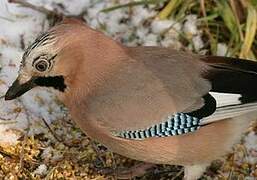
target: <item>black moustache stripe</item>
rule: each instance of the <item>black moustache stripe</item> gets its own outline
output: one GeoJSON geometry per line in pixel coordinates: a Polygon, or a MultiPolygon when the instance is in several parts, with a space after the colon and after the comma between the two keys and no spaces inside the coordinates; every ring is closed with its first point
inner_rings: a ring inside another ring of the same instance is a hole
{"type": "Polygon", "coordinates": [[[50,77],[37,77],[34,82],[36,85],[40,86],[49,87],[53,87],[53,88],[58,90],[62,92],[64,92],[67,86],[66,85],[64,81],[64,77],[62,76],[52,76],[54,77],[48,76],[50,77]]]}

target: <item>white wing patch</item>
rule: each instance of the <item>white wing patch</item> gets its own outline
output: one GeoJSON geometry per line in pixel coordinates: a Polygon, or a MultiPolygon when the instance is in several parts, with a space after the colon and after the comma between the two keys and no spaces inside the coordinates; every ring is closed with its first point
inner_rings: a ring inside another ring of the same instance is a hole
{"type": "Polygon", "coordinates": [[[213,96],[215,99],[217,103],[217,108],[225,106],[227,106],[241,104],[240,98],[243,96],[240,94],[223,93],[214,92],[210,92],[211,96],[213,96]]]}
{"type": "Polygon", "coordinates": [[[215,98],[215,99],[217,103],[217,108],[215,112],[212,115],[202,119],[201,125],[202,125],[217,121],[227,118],[231,118],[239,116],[250,112],[257,111],[257,102],[250,103],[244,104],[243,105],[239,98],[243,96],[239,94],[222,93],[212,92],[209,93],[215,98]]]}

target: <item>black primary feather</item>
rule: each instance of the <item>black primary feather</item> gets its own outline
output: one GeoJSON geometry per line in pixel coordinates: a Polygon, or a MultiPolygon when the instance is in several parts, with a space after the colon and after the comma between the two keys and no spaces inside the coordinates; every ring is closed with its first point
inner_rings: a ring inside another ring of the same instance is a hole
{"type": "Polygon", "coordinates": [[[210,56],[202,58],[203,62],[204,61],[211,67],[209,71],[204,74],[204,77],[210,81],[212,85],[211,91],[216,92],[225,93],[242,94],[240,100],[242,104],[249,103],[257,101],[257,63],[252,61],[241,59],[225,57],[210,56]]]}

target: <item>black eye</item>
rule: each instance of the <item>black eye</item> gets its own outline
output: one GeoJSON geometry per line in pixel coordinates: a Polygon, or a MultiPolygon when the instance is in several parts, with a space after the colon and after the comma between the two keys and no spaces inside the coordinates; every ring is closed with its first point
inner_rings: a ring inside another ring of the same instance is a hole
{"type": "Polygon", "coordinates": [[[48,61],[46,60],[38,60],[38,61],[34,63],[34,67],[39,71],[42,72],[46,71],[49,67],[50,65],[48,61]]]}

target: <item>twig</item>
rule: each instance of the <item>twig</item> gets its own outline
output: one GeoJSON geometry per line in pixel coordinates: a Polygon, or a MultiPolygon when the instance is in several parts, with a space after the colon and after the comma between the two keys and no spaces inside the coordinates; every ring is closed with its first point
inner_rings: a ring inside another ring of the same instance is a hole
{"type": "Polygon", "coordinates": [[[184,171],[183,167],[181,170],[180,168],[180,171],[170,180],[174,180],[178,178],[179,176],[180,178],[180,176],[184,171]]]}
{"type": "Polygon", "coordinates": [[[106,8],[101,10],[100,12],[107,13],[111,11],[112,11],[122,8],[137,6],[141,5],[154,4],[160,3],[164,1],[165,0],[140,0],[140,1],[125,3],[127,4],[120,4],[112,7],[106,8]]]}
{"type": "MultiPolygon", "coordinates": [[[[111,152],[111,156],[113,161],[112,166],[113,170],[116,171],[117,169],[117,165],[116,160],[114,156],[114,154],[115,153],[111,152]]],[[[114,179],[117,180],[118,179],[117,174],[114,174],[114,179]]]]}
{"type": "Polygon", "coordinates": [[[25,50],[26,46],[24,40],[24,34],[21,34],[20,37],[20,46],[22,50],[25,50]]]}
{"type": "Polygon", "coordinates": [[[42,120],[43,121],[45,125],[53,136],[58,142],[63,142],[63,140],[54,132],[50,126],[43,117],[42,120]]]}
{"type": "Polygon", "coordinates": [[[49,180],[53,178],[54,177],[51,177],[56,169],[59,167],[57,166],[55,167],[54,167],[50,170],[49,171],[45,178],[43,179],[48,180],[49,180]]]}
{"type": "Polygon", "coordinates": [[[23,168],[23,172],[28,176],[26,178],[30,180],[33,180],[34,178],[30,171],[28,169],[24,168],[23,168]]]}
{"type": "Polygon", "coordinates": [[[65,17],[76,18],[84,21],[86,20],[82,17],[85,15],[87,11],[86,10],[82,11],[79,15],[66,15],[62,13],[54,11],[52,11],[42,6],[37,6],[30,3],[24,0],[8,0],[9,3],[15,3],[21,5],[22,7],[26,7],[31,9],[37,11],[46,15],[49,21],[50,26],[52,26],[59,22],[65,17]]]}
{"type": "Polygon", "coordinates": [[[0,16],[0,19],[3,19],[10,22],[15,22],[13,19],[2,16],[0,16]]]}
{"type": "Polygon", "coordinates": [[[20,159],[18,155],[13,154],[4,150],[3,147],[0,146],[0,154],[1,154],[6,157],[17,160],[18,161],[20,159]]]}
{"type": "Polygon", "coordinates": [[[20,165],[21,169],[24,169],[24,161],[25,153],[24,155],[25,150],[23,149],[25,149],[25,145],[24,141],[28,141],[26,140],[28,139],[27,132],[24,137],[24,139],[21,143],[22,145],[20,155],[20,165]]]}
{"type": "Polygon", "coordinates": [[[62,139],[54,132],[50,126],[43,117],[42,120],[47,128],[48,128],[49,131],[57,141],[64,144],[65,146],[69,147],[73,147],[75,146],[66,142],[62,139]]]}
{"type": "Polygon", "coordinates": [[[21,6],[29,8],[42,13],[47,15],[48,16],[62,17],[63,15],[59,13],[49,10],[44,7],[40,6],[36,6],[24,0],[8,0],[8,2],[13,3],[15,3],[21,5],[21,6]]]}
{"type": "MultiPolygon", "coordinates": [[[[9,158],[15,161],[16,162],[20,161],[20,156],[16,154],[14,154],[4,150],[4,149],[1,145],[0,147],[0,154],[4,156],[5,157],[9,158]]],[[[26,164],[27,162],[28,164],[32,163],[38,165],[40,164],[38,162],[34,160],[30,161],[24,160],[26,164]]]]}
{"type": "MultiPolygon", "coordinates": [[[[5,125],[16,124],[18,122],[15,120],[13,121],[9,120],[6,122],[0,122],[0,125],[5,125]]],[[[0,120],[2,120],[1,118],[0,120]]]]}
{"type": "Polygon", "coordinates": [[[5,121],[9,121],[13,119],[9,118],[5,118],[0,116],[0,120],[5,121]]]}
{"type": "Polygon", "coordinates": [[[206,17],[207,16],[206,11],[205,4],[205,0],[200,0],[200,5],[203,16],[206,17]]]}
{"type": "Polygon", "coordinates": [[[20,112],[17,112],[14,118],[4,118],[4,117],[0,116],[0,121],[9,121],[9,122],[4,122],[2,123],[0,122],[0,124],[5,124],[5,123],[8,124],[8,123],[11,123],[10,121],[12,121],[12,123],[18,122],[16,120],[20,113],[20,112]],[[13,120],[13,121],[12,121],[13,120]]]}
{"type": "Polygon", "coordinates": [[[25,106],[21,100],[22,99],[17,98],[19,99],[17,99],[19,102],[23,107],[25,114],[27,118],[27,121],[28,125],[26,129],[26,134],[25,132],[24,140],[22,142],[22,147],[20,155],[20,165],[21,169],[24,169],[23,164],[24,166],[24,158],[25,146],[24,141],[27,141],[28,139],[28,135],[31,123],[30,125],[30,120],[29,116],[30,117],[26,107],[25,106]]]}

